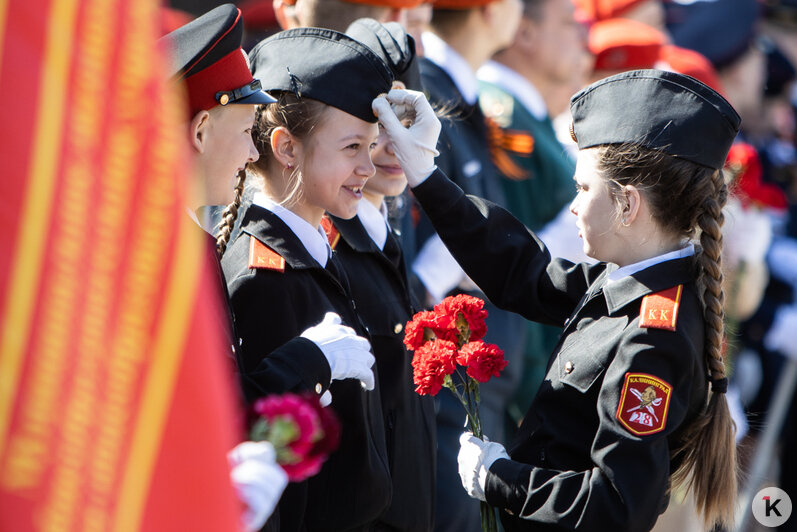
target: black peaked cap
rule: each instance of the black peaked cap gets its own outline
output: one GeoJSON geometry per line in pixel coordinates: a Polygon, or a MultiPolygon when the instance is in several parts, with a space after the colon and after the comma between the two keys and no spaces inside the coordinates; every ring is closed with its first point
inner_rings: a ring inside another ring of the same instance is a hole
{"type": "Polygon", "coordinates": [[[715,91],[692,77],[681,74],[656,70],[637,70],[622,73],[597,81],[574,95],[571,100],[571,111],[573,119],[573,135],[580,149],[613,144],[632,143],[715,169],[721,169],[740,126],[741,119],[731,105],[715,91]]]}
{"type": "Polygon", "coordinates": [[[393,72],[395,78],[403,83],[407,89],[421,91],[422,89],[421,78],[416,53],[415,41],[398,22],[390,22],[383,24],[371,18],[363,18],[355,21],[346,29],[346,34],[369,47],[381,57],[393,72]]]}
{"type": "Polygon", "coordinates": [[[371,108],[373,99],[390,90],[394,76],[384,61],[367,46],[342,33],[330,29],[314,28],[296,28],[278,33],[258,43],[249,54],[253,75],[260,80],[265,91],[289,91],[299,96],[314,99],[330,105],[370,123],[378,121],[371,108]]]}

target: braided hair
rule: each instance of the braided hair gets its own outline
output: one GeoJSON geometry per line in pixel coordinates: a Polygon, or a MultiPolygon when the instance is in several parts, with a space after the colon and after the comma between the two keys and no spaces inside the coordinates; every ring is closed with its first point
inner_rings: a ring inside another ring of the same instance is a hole
{"type": "Polygon", "coordinates": [[[705,334],[704,356],[711,388],[707,405],[695,421],[687,427],[678,447],[671,452],[671,461],[679,466],[671,476],[672,488],[682,487],[692,492],[698,509],[708,526],[732,523],[737,489],[737,464],[735,442],[735,427],[724,394],[728,386],[722,352],[724,333],[724,312],[723,275],[721,266],[723,209],[728,197],[728,189],[721,171],[671,156],[662,152],[630,144],[619,144],[600,147],[599,168],[609,182],[610,189],[618,198],[624,185],[634,185],[644,192],[654,218],[663,229],[684,237],[694,237],[699,230],[700,246],[696,259],[700,272],[698,283],[702,290],[701,296],[704,312],[705,334]]]}

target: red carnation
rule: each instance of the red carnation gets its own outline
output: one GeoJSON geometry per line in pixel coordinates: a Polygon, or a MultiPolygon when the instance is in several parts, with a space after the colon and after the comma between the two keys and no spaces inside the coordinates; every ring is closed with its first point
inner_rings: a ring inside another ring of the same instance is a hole
{"type": "Polygon", "coordinates": [[[425,342],[431,339],[436,338],[455,341],[455,334],[448,330],[448,321],[445,316],[441,316],[432,311],[423,311],[416,314],[411,321],[406,324],[404,342],[408,350],[415,350],[422,346],[425,342]]]}
{"type": "Polygon", "coordinates": [[[462,343],[482,339],[487,331],[485,320],[488,314],[483,308],[485,302],[479,298],[463,294],[445,298],[442,302],[435,306],[434,312],[441,316],[448,316],[450,320],[447,325],[458,333],[462,343]]]}
{"type": "Polygon", "coordinates": [[[435,341],[426,342],[416,350],[412,361],[413,371],[413,379],[416,386],[416,392],[422,395],[436,395],[443,385],[445,377],[453,373],[456,367],[455,359],[456,355],[456,343],[439,339],[435,341]]]}
{"type": "Polygon", "coordinates": [[[488,381],[493,376],[499,376],[501,371],[506,367],[507,361],[503,359],[504,351],[500,349],[494,344],[486,344],[479,339],[478,341],[470,342],[461,347],[456,360],[458,364],[467,367],[467,374],[476,380],[483,383],[488,381]]]}

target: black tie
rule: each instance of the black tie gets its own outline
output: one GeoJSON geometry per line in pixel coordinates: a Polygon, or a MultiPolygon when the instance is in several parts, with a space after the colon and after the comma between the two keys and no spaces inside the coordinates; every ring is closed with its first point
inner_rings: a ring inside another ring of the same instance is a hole
{"type": "Polygon", "coordinates": [[[396,238],[391,231],[388,231],[386,241],[383,250],[384,255],[391,261],[396,268],[400,268],[401,258],[401,250],[396,238]]]}

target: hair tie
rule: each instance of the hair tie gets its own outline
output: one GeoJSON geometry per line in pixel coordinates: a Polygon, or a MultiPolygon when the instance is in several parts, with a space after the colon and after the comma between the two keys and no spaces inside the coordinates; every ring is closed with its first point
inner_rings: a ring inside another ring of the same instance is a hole
{"type": "Polygon", "coordinates": [[[711,391],[714,393],[723,393],[723,394],[727,392],[728,384],[728,377],[724,377],[720,379],[709,379],[711,383],[711,391]]]}

